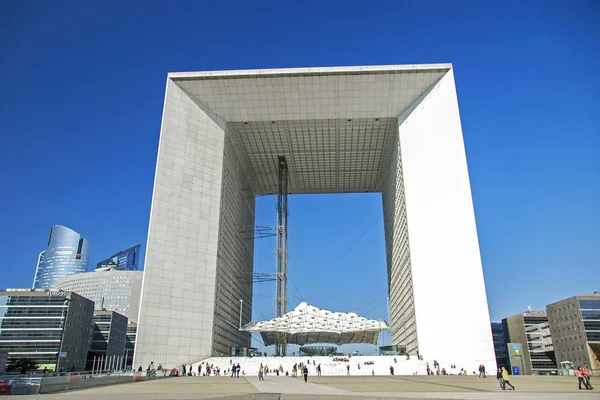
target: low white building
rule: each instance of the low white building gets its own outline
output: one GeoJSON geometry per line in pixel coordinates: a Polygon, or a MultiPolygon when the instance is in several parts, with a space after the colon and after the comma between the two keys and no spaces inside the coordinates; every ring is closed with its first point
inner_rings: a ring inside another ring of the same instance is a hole
{"type": "Polygon", "coordinates": [[[117,312],[128,317],[130,322],[137,322],[138,318],[140,297],[143,275],[143,271],[133,271],[111,270],[107,271],[90,272],[72,275],[61,279],[57,282],[57,288],[68,291],[72,291],[95,302],[95,309],[99,310],[103,309],[117,312]]]}

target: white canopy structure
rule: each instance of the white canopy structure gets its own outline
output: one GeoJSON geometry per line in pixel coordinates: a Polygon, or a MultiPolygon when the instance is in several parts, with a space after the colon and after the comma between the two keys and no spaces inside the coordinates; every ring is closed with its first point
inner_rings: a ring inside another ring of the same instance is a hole
{"type": "Polygon", "coordinates": [[[318,343],[345,344],[350,343],[363,343],[376,344],[379,332],[390,327],[384,320],[372,320],[359,316],[355,313],[345,313],[323,310],[310,305],[303,301],[294,310],[287,313],[281,317],[272,319],[267,321],[251,322],[242,328],[245,332],[260,332],[265,346],[275,344],[278,335],[285,334],[287,338],[286,343],[300,345],[318,343]]]}

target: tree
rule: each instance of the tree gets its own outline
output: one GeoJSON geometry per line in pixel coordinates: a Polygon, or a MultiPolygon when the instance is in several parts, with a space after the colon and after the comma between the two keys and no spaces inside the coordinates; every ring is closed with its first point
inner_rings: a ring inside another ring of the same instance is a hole
{"type": "Polygon", "coordinates": [[[29,370],[36,370],[40,367],[36,360],[29,358],[13,358],[6,365],[6,372],[15,371],[20,371],[21,374],[25,374],[29,370]]]}

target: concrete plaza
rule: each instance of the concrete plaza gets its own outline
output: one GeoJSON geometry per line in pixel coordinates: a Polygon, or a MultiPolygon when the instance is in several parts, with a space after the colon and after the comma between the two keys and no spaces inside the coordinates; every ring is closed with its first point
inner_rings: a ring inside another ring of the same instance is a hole
{"type": "Polygon", "coordinates": [[[27,396],[19,396],[20,399],[91,400],[109,399],[114,400],[136,399],[141,400],[182,400],[222,398],[227,399],[269,400],[280,399],[290,400],[311,399],[337,399],[350,398],[354,400],[369,399],[492,399],[599,399],[600,395],[595,391],[578,391],[576,378],[557,376],[521,376],[512,378],[516,391],[501,391],[495,378],[480,379],[474,376],[367,376],[309,377],[309,383],[305,384],[301,378],[268,375],[264,381],[260,381],[254,376],[236,379],[228,377],[185,377],[160,379],[144,382],[116,385],[47,395],[27,396]]]}

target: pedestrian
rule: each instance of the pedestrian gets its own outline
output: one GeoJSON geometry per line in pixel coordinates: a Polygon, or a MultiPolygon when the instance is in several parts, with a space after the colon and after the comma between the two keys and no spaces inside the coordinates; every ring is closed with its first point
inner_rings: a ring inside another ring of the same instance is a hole
{"type": "Polygon", "coordinates": [[[484,378],[486,378],[487,377],[485,365],[482,364],[483,379],[484,378]]]}
{"type": "Polygon", "coordinates": [[[304,379],[305,383],[307,383],[308,371],[308,369],[306,365],[303,367],[303,371],[304,379]]]}
{"type": "Polygon", "coordinates": [[[502,390],[505,390],[505,386],[504,381],[502,374],[502,369],[500,368],[498,368],[497,377],[497,379],[502,390]]]}
{"type": "Polygon", "coordinates": [[[582,388],[582,383],[587,391],[588,389],[589,391],[589,387],[586,381],[584,372],[583,371],[582,367],[579,367],[575,372],[575,374],[578,378],[578,387],[580,391],[582,388]]]}
{"type": "Polygon", "coordinates": [[[515,387],[510,383],[509,378],[509,374],[505,367],[502,367],[502,377],[505,385],[506,385],[510,386],[512,390],[515,390],[515,387]]]}
{"type": "Polygon", "coordinates": [[[236,367],[236,377],[239,378],[240,370],[241,372],[241,367],[239,363],[238,363],[236,367]]]}
{"type": "Polygon", "coordinates": [[[321,376],[321,364],[319,363],[317,367],[317,375],[320,376],[321,376]]]}
{"type": "Polygon", "coordinates": [[[258,378],[259,376],[259,381],[264,381],[263,375],[264,373],[264,369],[262,364],[261,362],[259,369],[258,378]]]}
{"type": "Polygon", "coordinates": [[[351,374],[350,373],[350,366],[348,363],[347,368],[347,375],[351,374]]]}
{"type": "Polygon", "coordinates": [[[392,366],[390,366],[390,375],[392,375],[393,377],[394,373],[394,367],[392,366]]]}
{"type": "Polygon", "coordinates": [[[593,390],[593,388],[591,382],[591,371],[588,366],[587,363],[584,363],[583,371],[584,375],[584,378],[589,390],[593,390]]]}

